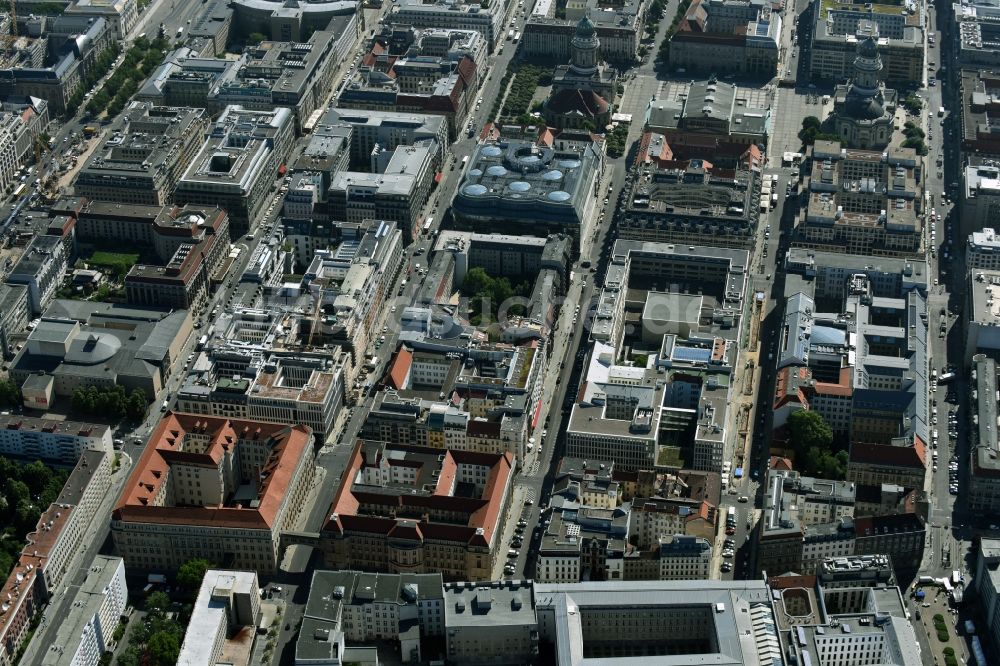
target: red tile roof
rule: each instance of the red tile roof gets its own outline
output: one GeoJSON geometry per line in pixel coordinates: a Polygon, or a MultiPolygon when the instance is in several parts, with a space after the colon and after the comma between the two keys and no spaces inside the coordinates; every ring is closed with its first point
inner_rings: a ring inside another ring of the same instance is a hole
{"type": "Polygon", "coordinates": [[[292,426],[276,423],[241,420],[171,412],[162,419],[130,476],[114,511],[115,520],[171,524],[188,524],[223,527],[228,526],[267,529],[273,527],[282,500],[302,457],[311,453],[312,432],[309,427],[301,425],[292,426]],[[258,488],[259,507],[255,508],[220,506],[193,507],[185,506],[164,506],[154,504],[164,483],[168,483],[171,464],[220,465],[225,452],[242,440],[270,439],[274,442],[261,473],[263,481],[258,488]],[[208,435],[209,440],[203,451],[186,451],[179,449],[187,432],[208,435]]]}

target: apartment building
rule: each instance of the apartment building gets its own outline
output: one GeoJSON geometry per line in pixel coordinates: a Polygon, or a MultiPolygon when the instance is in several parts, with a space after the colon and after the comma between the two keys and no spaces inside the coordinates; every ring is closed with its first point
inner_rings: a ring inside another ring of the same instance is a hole
{"type": "Polygon", "coordinates": [[[13,414],[0,415],[0,452],[4,455],[41,460],[46,462],[63,465],[74,465],[86,450],[112,451],[112,429],[107,425],[81,422],[53,420],[13,414]]]}
{"type": "Polygon", "coordinates": [[[628,546],[629,513],[632,507],[627,503],[611,509],[588,507],[557,495],[552,504],[551,519],[541,536],[537,552],[535,580],[542,582],[577,582],[583,580],[625,580],[625,553],[628,546]]]}
{"type": "Polygon", "coordinates": [[[61,238],[53,235],[37,235],[32,240],[8,274],[5,281],[9,285],[22,285],[27,288],[27,302],[33,317],[37,317],[47,308],[55,297],[56,292],[62,284],[63,277],[67,268],[68,258],[61,238]]]}
{"type": "Polygon", "coordinates": [[[247,664],[254,644],[254,636],[261,617],[261,594],[256,572],[213,568],[206,571],[193,606],[190,619],[177,660],[179,666],[195,666],[223,662],[237,664],[247,664]]]}
{"type": "Polygon", "coordinates": [[[808,152],[808,171],[803,184],[805,204],[797,216],[792,241],[794,246],[869,256],[916,257],[922,252],[923,224],[923,189],[920,185],[918,157],[911,148],[890,148],[884,151],[850,149],[843,151],[837,142],[817,141],[808,152]]]}
{"type": "Polygon", "coordinates": [[[274,573],[281,559],[280,533],[296,529],[315,469],[311,430],[306,426],[170,412],[161,420],[136,464],[112,515],[110,533],[128,568],[140,571],[172,572],[191,558],[200,557],[263,573],[274,573]]]}
{"type": "Polygon", "coordinates": [[[175,187],[197,152],[201,136],[207,125],[208,118],[204,109],[192,108],[157,107],[144,102],[132,102],[112,126],[78,173],[73,185],[75,195],[93,200],[161,206],[170,201],[175,187]]]}
{"type": "Polygon", "coordinates": [[[367,571],[398,573],[419,573],[438,570],[446,580],[489,580],[498,561],[506,555],[501,539],[513,488],[513,456],[390,445],[362,440],[355,444],[320,537],[320,547],[328,564],[367,571]]]}
{"type": "Polygon", "coordinates": [[[111,488],[111,455],[105,451],[89,450],[83,452],[55,502],[42,512],[35,531],[27,535],[25,547],[0,591],[3,601],[0,605],[0,664],[10,666],[22,643],[29,632],[35,615],[64,583],[67,574],[74,570],[73,564],[81,548],[89,542],[93,527],[92,522],[101,503],[111,488]]]}
{"type": "Polygon", "coordinates": [[[213,342],[206,356],[206,363],[189,373],[177,393],[177,409],[186,413],[222,418],[280,423],[292,426],[301,424],[323,440],[333,433],[336,421],[343,407],[346,355],[336,347],[323,354],[303,352],[272,352],[263,344],[245,346],[234,340],[228,344],[213,342]]]}
{"type": "Polygon", "coordinates": [[[128,591],[123,560],[117,557],[98,555],[90,567],[83,584],[78,587],[67,617],[61,622],[54,641],[40,656],[38,663],[42,666],[98,666],[104,654],[115,647],[113,636],[128,603],[128,591]]]}
{"type": "Polygon", "coordinates": [[[295,647],[295,661],[296,665],[350,663],[375,649],[352,645],[380,641],[398,642],[399,653],[405,659],[421,662],[421,638],[445,636],[445,595],[441,573],[415,574],[372,573],[317,570],[313,572],[301,629],[295,647]]]}
{"type": "Polygon", "coordinates": [[[177,202],[221,207],[228,213],[234,236],[256,231],[280,165],[286,161],[294,139],[294,124],[291,111],[283,106],[272,110],[257,110],[232,105],[226,107],[219,118],[205,131],[204,142],[177,182],[174,197],[177,202]]]}

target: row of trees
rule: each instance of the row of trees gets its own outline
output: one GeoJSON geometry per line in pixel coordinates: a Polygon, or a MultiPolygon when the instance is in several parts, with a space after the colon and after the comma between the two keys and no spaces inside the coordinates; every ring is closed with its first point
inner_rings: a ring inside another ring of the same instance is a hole
{"type": "Polygon", "coordinates": [[[9,380],[0,380],[0,405],[8,407],[19,406],[22,402],[22,397],[21,392],[15,383],[9,380]]]}
{"type": "Polygon", "coordinates": [[[686,14],[691,4],[691,0],[680,0],[677,10],[668,29],[664,39],[659,46],[658,57],[665,65],[669,60],[670,41],[676,32],[680,23],[686,14]]]}
{"type": "Polygon", "coordinates": [[[795,468],[806,475],[842,481],[846,476],[849,455],[844,442],[834,443],[833,430],[818,412],[810,410],[799,410],[791,414],[788,419],[788,426],[790,439],[789,444],[795,455],[795,468]]]}
{"type": "Polygon", "coordinates": [[[900,146],[915,149],[919,155],[928,155],[928,149],[924,141],[925,137],[925,133],[918,125],[911,121],[907,121],[904,126],[903,134],[907,137],[900,146]]]}
{"type": "Polygon", "coordinates": [[[72,408],[79,416],[96,417],[106,420],[119,420],[126,417],[133,421],[141,421],[145,418],[149,403],[144,392],[138,389],[134,389],[131,394],[126,394],[125,389],[118,385],[112,387],[100,388],[93,386],[81,387],[75,390],[72,396],[72,408]]]}
{"type": "Polygon", "coordinates": [[[86,109],[89,114],[96,116],[106,110],[109,116],[115,116],[121,111],[138,89],[139,85],[160,65],[169,44],[165,39],[161,38],[151,41],[145,38],[136,40],[126,54],[121,66],[105,83],[101,90],[97,92],[87,105],[86,109]]]}
{"type": "Polygon", "coordinates": [[[613,158],[621,157],[626,151],[629,128],[629,123],[621,122],[611,131],[606,134],[606,150],[608,155],[613,158]]]}
{"type": "Polygon", "coordinates": [[[68,476],[68,470],[56,470],[39,461],[27,463],[0,456],[0,515],[4,516],[4,526],[0,536],[0,579],[6,579],[24,546],[24,537],[35,528],[43,510],[57,499],[68,476]]]}
{"type": "Polygon", "coordinates": [[[66,106],[67,117],[75,114],[83,102],[86,92],[107,73],[120,53],[120,48],[116,42],[100,54],[92,67],[88,67],[76,91],[70,98],[66,106]]]}

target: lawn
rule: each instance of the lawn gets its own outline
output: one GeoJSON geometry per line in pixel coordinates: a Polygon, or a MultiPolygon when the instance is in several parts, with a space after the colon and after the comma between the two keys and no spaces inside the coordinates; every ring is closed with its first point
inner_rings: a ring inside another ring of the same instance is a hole
{"type": "Polygon", "coordinates": [[[139,261],[140,255],[137,253],[122,253],[98,250],[94,252],[92,256],[85,260],[91,266],[103,269],[107,272],[112,273],[120,280],[139,261]]]}

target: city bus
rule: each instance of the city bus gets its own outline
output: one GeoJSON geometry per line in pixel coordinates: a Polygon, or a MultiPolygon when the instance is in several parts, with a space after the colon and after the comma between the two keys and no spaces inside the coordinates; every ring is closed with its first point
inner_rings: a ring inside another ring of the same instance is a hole
{"type": "Polygon", "coordinates": [[[430,230],[433,223],[433,217],[431,216],[426,219],[422,229],[425,234],[429,233],[430,230]]]}
{"type": "Polygon", "coordinates": [[[26,190],[26,183],[21,183],[14,189],[13,196],[15,199],[18,198],[24,194],[26,190]]]}
{"type": "Polygon", "coordinates": [[[516,44],[517,43],[519,42],[520,36],[521,35],[520,31],[516,31],[514,35],[512,42],[516,44]]]}

